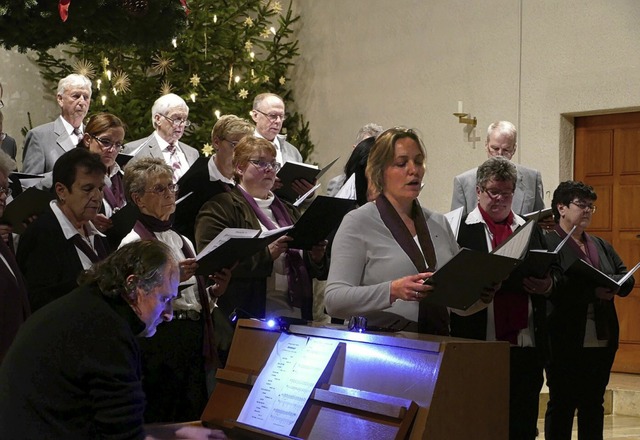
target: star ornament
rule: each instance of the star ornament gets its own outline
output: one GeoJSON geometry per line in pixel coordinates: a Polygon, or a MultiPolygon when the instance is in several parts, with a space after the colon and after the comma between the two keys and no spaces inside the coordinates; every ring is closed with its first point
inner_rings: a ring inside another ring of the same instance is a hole
{"type": "Polygon", "coordinates": [[[281,2],[277,1],[275,1],[273,7],[273,11],[277,13],[281,13],[283,8],[282,7],[281,2]]]}
{"type": "Polygon", "coordinates": [[[87,60],[83,59],[78,61],[73,65],[73,69],[75,73],[85,76],[90,79],[94,79],[96,71],[94,64],[87,60]]]}
{"type": "Polygon", "coordinates": [[[242,99],[247,99],[248,95],[248,91],[245,89],[243,88],[239,91],[238,96],[242,99]]]}
{"type": "Polygon", "coordinates": [[[200,83],[200,77],[196,74],[195,74],[191,77],[190,81],[191,85],[195,87],[197,87],[200,83]]]}
{"type": "Polygon", "coordinates": [[[271,37],[271,33],[270,30],[265,28],[260,34],[260,37],[264,39],[267,39],[271,37]]]}
{"type": "Polygon", "coordinates": [[[214,151],[212,145],[209,143],[207,143],[203,146],[202,151],[202,153],[206,156],[204,157],[208,157],[212,155],[214,151]]]}
{"type": "Polygon", "coordinates": [[[253,47],[253,43],[251,41],[247,41],[244,46],[247,51],[251,52],[251,51],[253,47]]]}
{"type": "Polygon", "coordinates": [[[153,62],[152,65],[152,71],[158,74],[165,74],[172,70],[173,59],[168,57],[164,57],[162,54],[152,57],[153,62]]]}
{"type": "Polygon", "coordinates": [[[284,85],[286,82],[286,78],[283,76],[282,75],[279,79],[279,81],[280,85],[284,85]]]}
{"type": "Polygon", "coordinates": [[[252,17],[247,17],[244,22],[244,25],[248,27],[252,27],[254,24],[252,19],[250,18],[252,17]]]}

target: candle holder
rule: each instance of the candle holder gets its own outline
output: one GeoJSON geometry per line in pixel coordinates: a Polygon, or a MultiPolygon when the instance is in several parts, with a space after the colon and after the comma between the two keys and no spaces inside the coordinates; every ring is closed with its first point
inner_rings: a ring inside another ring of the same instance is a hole
{"type": "Polygon", "coordinates": [[[477,121],[476,117],[470,118],[468,118],[469,114],[467,113],[463,113],[457,112],[452,114],[457,117],[458,117],[460,123],[472,126],[474,127],[477,126],[477,121]]]}

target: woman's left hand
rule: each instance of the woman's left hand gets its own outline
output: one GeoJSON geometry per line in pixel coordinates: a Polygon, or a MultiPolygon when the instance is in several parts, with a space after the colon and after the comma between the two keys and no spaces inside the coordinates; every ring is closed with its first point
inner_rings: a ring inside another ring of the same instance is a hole
{"type": "Polygon", "coordinates": [[[103,214],[97,214],[93,220],[92,221],[93,224],[99,231],[104,233],[106,231],[113,226],[113,224],[112,220],[108,218],[103,214]]]}
{"type": "Polygon", "coordinates": [[[180,273],[180,281],[182,282],[186,281],[195,275],[195,271],[196,271],[198,267],[198,263],[197,263],[195,258],[190,258],[184,260],[179,263],[180,273]]]}
{"type": "Polygon", "coordinates": [[[614,297],[618,289],[614,290],[603,287],[599,287],[595,288],[595,294],[597,298],[607,301],[611,301],[614,297]]]}
{"type": "Polygon", "coordinates": [[[215,297],[221,297],[225,292],[231,279],[232,274],[230,269],[224,268],[209,277],[209,279],[213,281],[214,285],[210,286],[210,294],[215,297]]]}
{"type": "Polygon", "coordinates": [[[523,287],[527,293],[533,294],[546,295],[550,290],[552,285],[552,281],[551,277],[548,272],[543,278],[531,277],[527,277],[523,279],[523,287]]]}
{"type": "Polygon", "coordinates": [[[319,243],[313,246],[309,252],[309,256],[313,262],[317,264],[321,264],[326,252],[326,247],[328,243],[328,240],[324,240],[319,243]]]}

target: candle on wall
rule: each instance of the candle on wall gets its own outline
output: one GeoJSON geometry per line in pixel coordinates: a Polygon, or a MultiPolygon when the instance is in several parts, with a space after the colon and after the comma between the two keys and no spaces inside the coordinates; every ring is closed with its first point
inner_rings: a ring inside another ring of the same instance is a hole
{"type": "Polygon", "coordinates": [[[457,104],[457,113],[463,113],[463,101],[461,101],[459,100],[457,104]]]}

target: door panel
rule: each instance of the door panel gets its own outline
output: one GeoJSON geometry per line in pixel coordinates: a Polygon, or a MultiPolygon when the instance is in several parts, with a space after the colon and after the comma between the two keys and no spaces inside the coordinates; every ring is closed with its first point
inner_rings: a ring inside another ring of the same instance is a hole
{"type": "MultiPolygon", "coordinates": [[[[574,178],[593,186],[598,195],[597,206],[589,232],[610,241],[629,269],[640,260],[640,112],[576,118],[574,178]]],[[[640,273],[636,273],[636,286],[627,298],[616,297],[615,302],[620,324],[620,347],[612,371],[640,373],[640,273]]]]}

